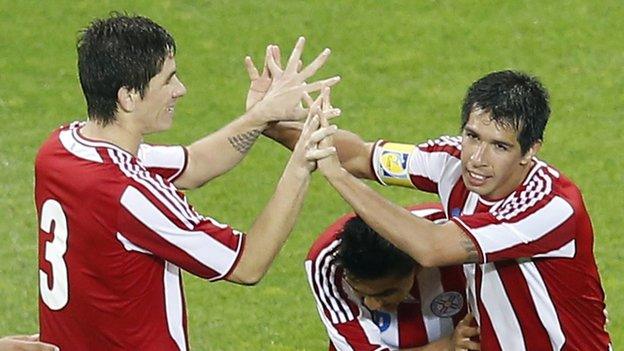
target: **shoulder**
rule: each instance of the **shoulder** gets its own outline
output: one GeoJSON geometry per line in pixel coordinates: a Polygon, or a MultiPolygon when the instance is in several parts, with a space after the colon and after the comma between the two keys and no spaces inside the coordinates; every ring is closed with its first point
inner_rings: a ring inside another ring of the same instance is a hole
{"type": "Polygon", "coordinates": [[[543,212],[548,212],[554,215],[571,215],[582,207],[584,207],[580,191],[577,186],[566,177],[553,167],[542,161],[534,158],[535,164],[521,185],[511,194],[497,205],[491,209],[491,213],[499,220],[504,221],[509,220],[513,221],[516,218],[521,219],[527,215],[538,211],[543,212]]]}

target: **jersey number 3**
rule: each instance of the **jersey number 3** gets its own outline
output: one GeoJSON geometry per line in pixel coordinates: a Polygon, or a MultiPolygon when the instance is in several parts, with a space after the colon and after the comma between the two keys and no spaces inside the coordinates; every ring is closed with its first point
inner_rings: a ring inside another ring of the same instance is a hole
{"type": "Polygon", "coordinates": [[[66,216],[59,202],[55,200],[49,199],[44,202],[41,212],[41,216],[40,229],[53,235],[53,241],[49,242],[45,242],[44,255],[45,259],[51,264],[52,272],[52,283],[50,288],[48,281],[48,274],[39,269],[39,284],[41,296],[44,303],[52,310],[59,310],[66,306],[68,302],[68,279],[67,266],[64,260],[64,256],[67,249],[67,243],[68,233],[66,216]],[[54,230],[51,234],[51,232],[54,224],[54,230]]]}

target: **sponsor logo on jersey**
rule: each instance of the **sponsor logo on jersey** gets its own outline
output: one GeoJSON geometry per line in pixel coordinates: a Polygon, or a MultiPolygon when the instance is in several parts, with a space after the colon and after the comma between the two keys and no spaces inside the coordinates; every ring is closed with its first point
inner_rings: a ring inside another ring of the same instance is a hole
{"type": "Polygon", "coordinates": [[[451,317],[457,314],[463,307],[464,303],[462,295],[460,293],[453,291],[448,291],[450,292],[445,292],[435,297],[431,303],[430,307],[432,312],[439,317],[451,317]]]}
{"type": "Polygon", "coordinates": [[[386,331],[390,326],[392,317],[389,313],[381,311],[375,310],[372,313],[373,320],[380,330],[382,332],[386,331]]]}

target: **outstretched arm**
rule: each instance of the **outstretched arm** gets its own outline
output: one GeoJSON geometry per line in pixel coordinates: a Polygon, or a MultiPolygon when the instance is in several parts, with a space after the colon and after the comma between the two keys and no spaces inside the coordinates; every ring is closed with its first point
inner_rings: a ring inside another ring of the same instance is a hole
{"type": "MultiPolygon", "coordinates": [[[[319,161],[319,169],[330,183],[364,220],[371,227],[382,236],[407,253],[422,265],[426,267],[450,265],[478,261],[477,247],[456,223],[450,221],[444,224],[435,224],[427,220],[412,215],[409,211],[387,200],[352,175],[342,167],[337,157],[329,157],[319,161]]],[[[327,138],[320,143],[319,147],[328,147],[332,145],[332,138],[327,138]]],[[[327,126],[328,122],[322,119],[322,126],[327,126]]]]}
{"type": "MultiPolygon", "coordinates": [[[[219,130],[195,142],[187,147],[188,153],[188,162],[186,170],[175,182],[176,186],[183,188],[195,188],[235,167],[244,157],[260,135],[267,127],[269,123],[297,118],[301,118],[305,111],[300,108],[302,99],[305,93],[319,90],[323,86],[330,86],[339,82],[339,76],[307,84],[305,80],[311,77],[325,62],[330,52],[326,49],[308,66],[301,73],[296,70],[305,42],[304,38],[299,38],[290,58],[286,69],[278,76],[273,76],[267,91],[263,98],[243,115],[219,130]]],[[[267,60],[273,63],[272,52],[271,45],[267,49],[267,60]]]]}
{"type": "Polygon", "coordinates": [[[238,263],[227,279],[232,282],[244,284],[255,284],[264,276],[292,230],[300,210],[309,184],[310,174],[316,167],[316,160],[327,156],[336,151],[333,149],[317,150],[315,146],[322,139],[335,132],[336,128],[332,127],[318,129],[320,123],[318,116],[312,115],[314,111],[313,105],[310,115],[303,127],[302,136],[297,144],[280,180],[273,196],[246,235],[245,247],[238,263]]]}

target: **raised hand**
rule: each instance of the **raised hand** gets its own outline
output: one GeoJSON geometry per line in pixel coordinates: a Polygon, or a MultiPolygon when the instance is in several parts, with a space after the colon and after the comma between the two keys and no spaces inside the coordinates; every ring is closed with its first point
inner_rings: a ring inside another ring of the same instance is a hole
{"type": "Polygon", "coordinates": [[[271,85],[272,79],[268,66],[269,56],[273,56],[273,60],[277,63],[278,66],[281,66],[280,57],[281,56],[279,47],[275,45],[267,45],[266,52],[262,73],[260,74],[254,64],[250,56],[245,56],[245,66],[250,79],[250,85],[247,96],[245,110],[248,111],[259,101],[263,98],[271,85]]]}
{"type": "Polygon", "coordinates": [[[248,103],[253,103],[253,97],[257,98],[262,90],[266,87],[267,78],[272,78],[271,83],[263,98],[253,105],[252,111],[266,122],[301,119],[307,115],[307,110],[301,106],[301,102],[306,93],[320,90],[324,86],[331,86],[339,82],[340,77],[336,76],[331,78],[310,83],[306,83],[306,79],[310,78],[326,61],[330,53],[330,49],[326,49],[309,65],[301,70],[300,60],[305,42],[304,38],[300,36],[283,71],[279,61],[279,51],[271,46],[267,50],[266,61],[265,65],[267,69],[263,69],[263,75],[258,74],[251,59],[246,59],[246,66],[254,87],[258,87],[255,95],[254,91],[250,102],[248,93],[248,103]]]}
{"type": "Polygon", "coordinates": [[[317,161],[335,155],[336,149],[332,146],[321,148],[317,147],[321,141],[331,137],[337,131],[337,127],[334,125],[321,126],[321,120],[323,101],[327,99],[327,95],[329,95],[329,87],[320,94],[318,98],[309,105],[308,115],[304,124],[298,141],[294,149],[292,158],[296,158],[305,159],[307,168],[309,172],[315,171],[317,161]]]}
{"type": "MultiPolygon", "coordinates": [[[[335,117],[336,113],[340,114],[340,109],[335,109],[331,106],[330,91],[328,87],[324,87],[320,96],[321,100],[319,116],[320,118],[320,128],[328,128],[330,125],[328,121],[331,118],[335,117]]],[[[318,161],[318,166],[320,170],[324,175],[328,175],[329,173],[339,171],[342,167],[336,153],[334,153],[318,161]]],[[[318,148],[323,149],[331,148],[335,150],[332,139],[330,136],[319,141],[318,148]]]]}

